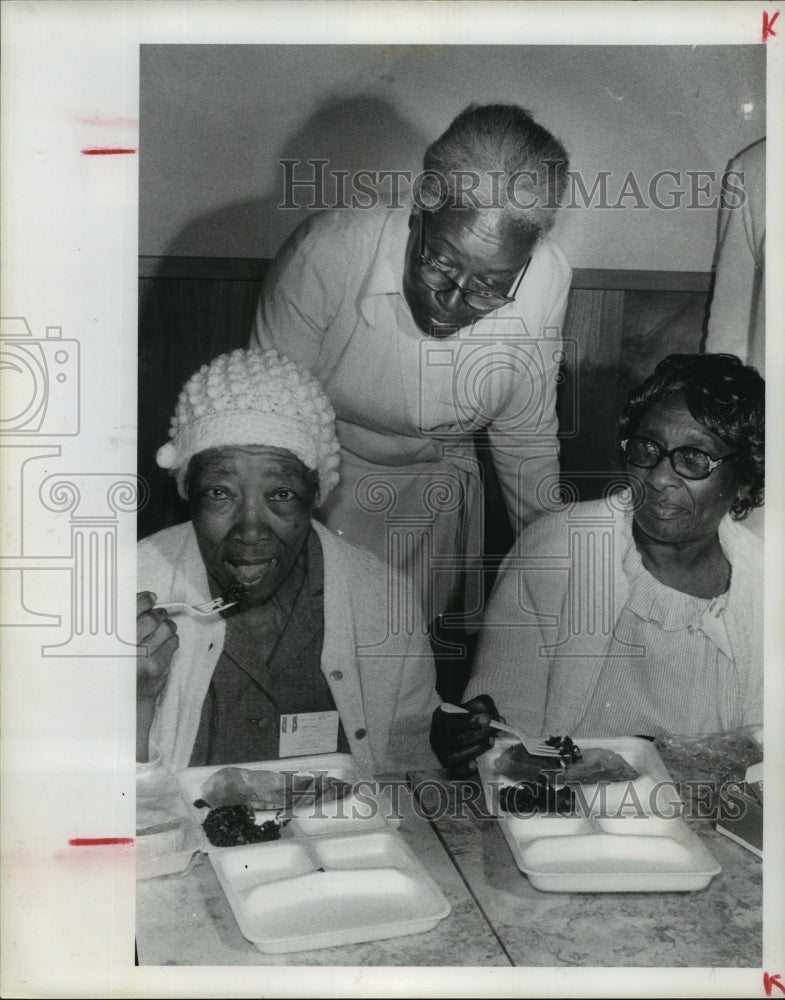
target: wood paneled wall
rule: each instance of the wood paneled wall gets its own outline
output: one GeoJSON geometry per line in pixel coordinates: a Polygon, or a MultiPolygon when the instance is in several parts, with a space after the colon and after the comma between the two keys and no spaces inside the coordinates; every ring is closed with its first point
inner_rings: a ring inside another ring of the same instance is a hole
{"type": "MultiPolygon", "coordinates": [[[[575,271],[563,333],[567,348],[559,399],[563,476],[583,500],[596,497],[619,466],[615,443],[615,418],[628,393],[667,353],[698,351],[701,342],[710,283],[708,272],[575,271]]],[[[139,262],[139,334],[138,471],[150,487],[150,501],[137,517],[139,538],[188,517],[169,476],[155,464],[155,452],[167,439],[169,421],[182,384],[198,367],[218,354],[246,344],[257,298],[269,263],[262,259],[142,257],[139,262]]],[[[511,540],[491,467],[485,462],[487,491],[486,523],[488,552],[504,553],[511,540]]]]}
{"type": "Polygon", "coordinates": [[[564,328],[567,355],[559,399],[559,420],[562,431],[561,462],[564,481],[572,484],[581,500],[599,497],[608,480],[621,470],[615,432],[617,415],[631,391],[670,353],[697,353],[703,340],[711,274],[648,272],[589,272],[576,272],[570,294],[564,328]]]}
{"type": "Polygon", "coordinates": [[[192,373],[219,354],[247,344],[253,315],[268,261],[262,260],[253,262],[196,258],[140,258],[139,288],[138,473],[149,484],[149,501],[138,514],[137,530],[139,538],[188,518],[187,507],[179,498],[170,475],[155,464],[155,452],[168,438],[169,422],[182,386],[192,373]]]}

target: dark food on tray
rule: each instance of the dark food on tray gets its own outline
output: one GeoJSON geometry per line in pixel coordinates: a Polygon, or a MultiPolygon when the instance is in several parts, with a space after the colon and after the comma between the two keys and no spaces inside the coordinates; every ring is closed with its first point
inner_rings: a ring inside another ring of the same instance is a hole
{"type": "Polygon", "coordinates": [[[550,737],[544,742],[559,749],[559,757],[533,755],[528,753],[521,743],[516,743],[504,750],[495,762],[495,770],[514,780],[526,780],[535,781],[541,772],[564,769],[582,759],[581,749],[567,736],[565,737],[550,737]]]}
{"type": "Polygon", "coordinates": [[[212,845],[223,847],[258,843],[280,839],[282,824],[276,820],[268,820],[258,826],[255,822],[255,814],[253,809],[246,805],[224,805],[210,810],[202,824],[205,834],[212,845]]]}
{"type": "Polygon", "coordinates": [[[504,811],[520,815],[534,812],[557,813],[570,813],[574,807],[574,794],[572,786],[605,782],[634,781],[640,773],[616,752],[602,748],[592,748],[581,751],[569,737],[550,737],[546,742],[560,749],[559,758],[530,755],[519,742],[504,750],[494,763],[495,771],[517,783],[501,788],[499,796],[499,806],[504,811]]]}
{"type": "Polygon", "coordinates": [[[501,788],[499,795],[499,806],[503,811],[516,815],[523,815],[533,813],[547,813],[568,814],[574,811],[574,793],[571,787],[556,788],[546,774],[542,773],[534,780],[528,780],[501,788]]]}
{"type": "Polygon", "coordinates": [[[580,749],[569,736],[550,736],[543,742],[548,746],[556,748],[559,753],[559,759],[560,766],[564,768],[582,759],[582,753],[580,749]]]}

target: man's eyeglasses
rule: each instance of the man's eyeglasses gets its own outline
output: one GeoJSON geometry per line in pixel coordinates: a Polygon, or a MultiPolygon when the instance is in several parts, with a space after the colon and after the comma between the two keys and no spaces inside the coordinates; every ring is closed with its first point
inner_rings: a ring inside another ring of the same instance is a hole
{"type": "Polygon", "coordinates": [[[695,480],[706,479],[713,470],[725,462],[738,456],[739,452],[731,453],[714,460],[706,452],[687,446],[681,446],[668,451],[653,440],[641,437],[631,437],[620,442],[627,461],[634,466],[651,469],[658,465],[667,456],[675,473],[684,479],[695,480]]]}
{"type": "Polygon", "coordinates": [[[459,290],[466,305],[478,312],[489,312],[514,301],[521,283],[531,261],[529,257],[514,287],[509,295],[461,286],[451,277],[457,269],[453,266],[447,265],[437,261],[425,254],[424,211],[419,216],[419,239],[418,262],[420,279],[431,289],[437,291],[459,290]]]}

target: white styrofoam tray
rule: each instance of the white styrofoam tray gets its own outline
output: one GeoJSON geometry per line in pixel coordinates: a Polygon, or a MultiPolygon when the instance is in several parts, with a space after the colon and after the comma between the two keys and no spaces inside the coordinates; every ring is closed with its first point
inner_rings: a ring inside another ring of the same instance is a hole
{"type": "Polygon", "coordinates": [[[679,816],[680,804],[677,790],[652,743],[639,738],[586,738],[577,741],[581,749],[600,748],[614,750],[640,773],[634,781],[583,786],[579,805],[586,805],[575,815],[512,815],[497,808],[499,788],[516,783],[495,771],[495,760],[514,740],[497,740],[494,747],[478,761],[489,810],[495,814],[517,864],[536,888],[546,891],[585,892],[666,891],[689,891],[703,888],[722,870],[707,848],[679,816]]]}
{"type": "Polygon", "coordinates": [[[273,953],[300,951],[401,936],[430,930],[449,914],[451,907],[428,872],[416,858],[396,829],[385,829],[359,834],[280,841],[211,852],[210,859],[243,935],[262,952],[273,953]]]}

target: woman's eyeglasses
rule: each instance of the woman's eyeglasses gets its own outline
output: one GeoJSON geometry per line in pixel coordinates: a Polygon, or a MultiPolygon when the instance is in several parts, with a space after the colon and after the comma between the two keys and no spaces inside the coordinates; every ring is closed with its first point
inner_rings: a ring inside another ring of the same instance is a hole
{"type": "Polygon", "coordinates": [[[418,262],[420,278],[428,287],[435,291],[459,290],[466,305],[478,312],[489,312],[514,301],[521,283],[531,261],[531,256],[527,261],[511,293],[507,296],[501,293],[469,288],[460,285],[451,277],[457,268],[441,263],[425,254],[424,213],[420,212],[419,217],[419,239],[418,262]]]}
{"type": "Polygon", "coordinates": [[[739,452],[731,453],[714,460],[706,452],[687,446],[681,446],[668,451],[653,440],[641,437],[631,437],[620,442],[621,447],[625,454],[627,462],[638,467],[651,469],[658,465],[667,456],[675,473],[684,479],[695,480],[706,479],[713,470],[725,462],[738,456],[739,452]]]}

